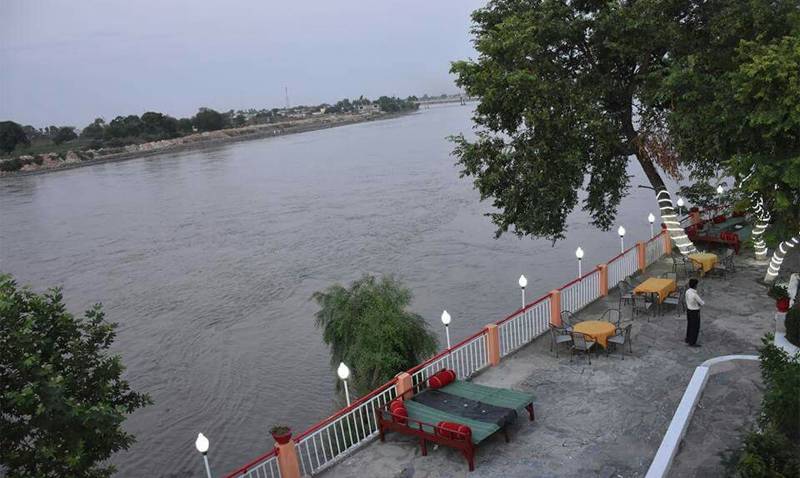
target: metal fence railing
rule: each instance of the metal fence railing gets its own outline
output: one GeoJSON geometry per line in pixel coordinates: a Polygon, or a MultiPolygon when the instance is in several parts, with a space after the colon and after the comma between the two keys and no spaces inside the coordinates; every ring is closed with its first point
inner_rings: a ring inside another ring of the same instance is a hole
{"type": "Polygon", "coordinates": [[[549,295],[541,298],[527,306],[523,309],[498,324],[498,328],[500,344],[500,356],[503,357],[507,355],[530,342],[548,331],[550,320],[550,310],[551,304],[549,295]]]}
{"type": "Polygon", "coordinates": [[[646,264],[648,267],[654,263],[663,255],[664,245],[662,235],[658,235],[648,240],[645,246],[645,250],[646,264]]]}
{"type": "Polygon", "coordinates": [[[581,277],[564,286],[561,290],[561,309],[575,313],[593,301],[600,297],[600,273],[597,269],[581,277]]]}
{"type": "Polygon", "coordinates": [[[375,414],[375,409],[383,406],[395,398],[395,381],[393,380],[324,421],[300,435],[296,439],[297,452],[300,462],[301,472],[305,475],[316,473],[333,464],[357,448],[364,445],[378,434],[378,426],[375,414]]]}
{"type": "MultiPolygon", "coordinates": [[[[375,410],[385,405],[396,397],[396,378],[387,383],[299,435],[295,439],[302,475],[312,475],[325,469],[373,439],[378,433],[375,410]]],[[[408,371],[415,388],[440,369],[449,368],[455,370],[457,377],[462,379],[470,377],[489,365],[489,358],[487,333],[484,329],[447,350],[443,351],[408,371]]],[[[547,332],[551,321],[552,297],[548,294],[529,304],[508,317],[496,323],[501,358],[510,354],[547,332]]],[[[601,296],[601,284],[602,274],[598,268],[560,288],[561,309],[576,313],[601,296]]],[[[634,246],[607,262],[607,288],[612,289],[620,281],[636,272],[639,268],[638,248],[634,246]]],[[[269,452],[225,477],[227,478],[281,478],[275,449],[269,452]]],[[[663,254],[663,239],[661,233],[645,243],[645,259],[647,267],[657,261],[663,254]]]]}
{"type": "Polygon", "coordinates": [[[226,476],[226,478],[236,477],[247,478],[281,478],[281,475],[277,460],[277,450],[274,449],[234,472],[226,476]]]}

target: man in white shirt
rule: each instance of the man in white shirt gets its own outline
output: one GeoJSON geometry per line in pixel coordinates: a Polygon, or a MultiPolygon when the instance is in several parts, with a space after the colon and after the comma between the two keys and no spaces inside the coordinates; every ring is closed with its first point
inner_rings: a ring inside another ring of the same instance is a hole
{"type": "Polygon", "coordinates": [[[689,282],[685,297],[687,312],[687,328],[685,341],[689,346],[696,347],[700,346],[697,342],[698,335],[700,327],[700,308],[704,305],[704,301],[700,297],[696,290],[698,282],[697,278],[692,278],[689,282]]]}

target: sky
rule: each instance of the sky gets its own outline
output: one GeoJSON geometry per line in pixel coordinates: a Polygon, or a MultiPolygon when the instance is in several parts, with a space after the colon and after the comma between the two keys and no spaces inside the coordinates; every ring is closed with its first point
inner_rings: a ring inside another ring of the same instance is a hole
{"type": "Polygon", "coordinates": [[[288,87],[291,105],[329,103],[345,97],[452,93],[458,91],[448,70],[451,61],[475,57],[470,34],[470,12],[484,4],[486,0],[260,0],[76,0],[1,0],[0,5],[0,121],[9,120],[36,126],[59,125],[85,126],[98,116],[110,121],[114,116],[159,111],[178,117],[193,115],[201,105],[219,110],[281,107],[285,104],[284,87],[288,87]]]}

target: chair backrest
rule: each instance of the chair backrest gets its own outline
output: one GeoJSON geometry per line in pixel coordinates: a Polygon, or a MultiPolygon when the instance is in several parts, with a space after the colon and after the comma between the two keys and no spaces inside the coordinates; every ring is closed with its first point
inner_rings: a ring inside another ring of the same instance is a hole
{"type": "Polygon", "coordinates": [[[567,310],[562,310],[561,313],[561,318],[562,324],[567,324],[565,325],[571,326],[575,324],[576,322],[575,316],[569,311],[567,310]]]}
{"type": "Polygon", "coordinates": [[[607,309],[602,315],[600,320],[605,320],[615,325],[615,327],[618,327],[621,319],[621,315],[619,309],[615,309],[607,309]]]}
{"type": "Polygon", "coordinates": [[[629,324],[625,326],[624,331],[624,341],[629,343],[630,337],[632,326],[632,324],[629,324]]]}
{"type": "Polygon", "coordinates": [[[621,295],[623,295],[629,292],[630,292],[631,288],[628,283],[623,280],[623,281],[618,282],[617,286],[621,295]]]}
{"type": "Polygon", "coordinates": [[[584,334],[577,332],[573,332],[572,335],[575,348],[585,350],[587,347],[587,345],[584,334]]]}
{"type": "Polygon", "coordinates": [[[660,274],[660,278],[670,279],[678,281],[677,280],[677,273],[675,272],[670,272],[667,272],[660,274]]]}

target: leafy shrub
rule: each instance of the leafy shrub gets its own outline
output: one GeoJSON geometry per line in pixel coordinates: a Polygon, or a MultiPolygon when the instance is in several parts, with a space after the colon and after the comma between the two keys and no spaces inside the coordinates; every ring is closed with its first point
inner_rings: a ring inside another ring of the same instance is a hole
{"type": "Polygon", "coordinates": [[[796,477],[800,476],[800,450],[782,433],[770,426],[761,431],[751,431],[746,434],[742,448],[736,453],[735,462],[736,476],[740,478],[769,478],[796,477]]]}
{"type": "Polygon", "coordinates": [[[17,157],[12,159],[3,161],[0,161],[0,171],[10,172],[11,171],[16,171],[20,169],[23,165],[21,161],[17,157]]]}
{"type": "Polygon", "coordinates": [[[791,356],[784,350],[774,345],[771,334],[761,341],[765,344],[759,349],[760,365],[765,388],[762,404],[762,413],[765,429],[767,424],[772,424],[791,439],[795,440],[800,439],[800,380],[800,355],[791,356]]]}
{"type": "Polygon", "coordinates": [[[789,298],[788,291],[786,286],[782,284],[773,284],[768,291],[767,295],[771,298],[775,299],[776,301],[785,298],[789,298]]]}

